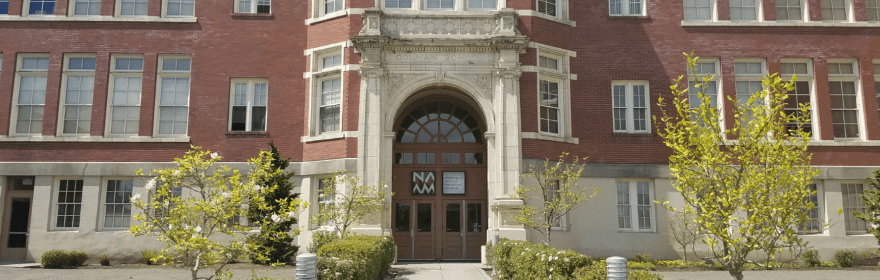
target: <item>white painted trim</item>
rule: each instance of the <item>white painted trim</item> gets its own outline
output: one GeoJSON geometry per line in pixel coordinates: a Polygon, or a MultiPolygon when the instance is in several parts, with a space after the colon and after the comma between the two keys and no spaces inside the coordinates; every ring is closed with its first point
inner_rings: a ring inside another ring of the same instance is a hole
{"type": "Polygon", "coordinates": [[[168,2],[171,0],[160,0],[162,1],[161,14],[163,18],[195,18],[196,11],[195,8],[197,5],[193,4],[193,15],[169,15],[167,14],[168,10],[167,5],[168,7],[168,2]]]}
{"type": "MultiPolygon", "coordinates": [[[[90,111],[90,121],[89,132],[83,133],[64,133],[64,123],[66,111],[66,93],[68,85],[68,78],[72,76],[75,77],[93,77],[93,82],[92,97],[93,101],[89,106],[93,110],[97,63],[95,70],[69,70],[69,60],[75,58],[92,58],[97,60],[95,54],[77,53],[69,53],[63,55],[62,70],[62,75],[59,93],[59,99],[58,114],[56,122],[56,136],[85,136],[90,135],[90,129],[93,118],[90,111]]],[[[80,105],[81,104],[77,104],[73,106],[80,105]]]]}
{"type": "Polygon", "coordinates": [[[167,137],[180,138],[188,135],[190,123],[190,116],[192,113],[192,106],[191,102],[192,96],[192,78],[193,60],[191,55],[179,54],[171,54],[167,55],[159,55],[157,64],[156,85],[154,98],[153,131],[153,137],[167,137]],[[187,125],[186,132],[182,134],[159,134],[160,117],[160,105],[162,89],[162,79],[167,77],[168,78],[189,78],[189,84],[187,106],[187,125]],[[190,59],[190,70],[185,72],[183,71],[166,71],[162,69],[165,59],[190,59]]]}
{"type": "Polygon", "coordinates": [[[132,195],[138,194],[137,188],[141,187],[142,188],[144,184],[143,182],[138,182],[137,178],[133,177],[123,177],[109,176],[100,178],[98,207],[98,211],[96,219],[97,223],[96,227],[96,231],[128,231],[132,225],[136,222],[134,219],[136,209],[130,201],[131,211],[129,218],[129,227],[120,227],[116,228],[112,227],[105,227],[107,201],[106,200],[109,183],[110,180],[132,180],[132,195]]]}
{"type": "Polygon", "coordinates": [[[563,24],[568,25],[572,27],[576,27],[576,22],[570,20],[557,17],[550,16],[542,13],[540,13],[534,10],[515,10],[519,16],[529,16],[542,18],[548,20],[554,21],[563,24]]]}
{"type": "MultiPolygon", "coordinates": [[[[141,84],[140,99],[137,106],[142,110],[143,96],[143,70],[138,71],[124,70],[115,70],[116,60],[120,58],[127,59],[139,59],[144,60],[143,55],[139,54],[112,54],[110,61],[107,95],[105,113],[104,137],[135,137],[139,135],[139,133],[133,134],[112,134],[113,106],[112,102],[115,95],[115,78],[141,78],[141,84]]],[[[140,117],[139,115],[138,126],[138,131],[140,128],[140,117]]]]}
{"type": "Polygon", "coordinates": [[[339,47],[346,48],[353,47],[353,43],[349,40],[345,40],[345,41],[334,43],[329,44],[304,50],[303,53],[304,56],[309,56],[313,53],[316,52],[335,47],[339,47]]]}
{"type": "Polygon", "coordinates": [[[184,143],[190,143],[190,137],[163,137],[155,138],[147,136],[110,136],[106,137],[96,136],[68,136],[44,136],[36,135],[34,136],[20,136],[0,137],[0,142],[126,142],[149,143],[167,142],[184,143]]]}
{"type": "Polygon", "coordinates": [[[230,87],[227,126],[227,132],[263,132],[268,131],[269,113],[269,108],[268,104],[269,94],[268,78],[230,78],[230,87]],[[246,84],[246,111],[245,130],[239,131],[232,131],[232,125],[233,111],[235,96],[235,85],[238,83],[242,83],[246,84]],[[256,84],[265,82],[267,91],[266,94],[267,102],[265,106],[266,110],[264,118],[265,123],[262,131],[253,131],[252,124],[252,115],[253,107],[263,107],[254,105],[254,97],[256,90],[256,84]]]}
{"type": "MultiPolygon", "coordinates": [[[[240,2],[237,0],[231,0],[234,2],[233,13],[242,14],[259,14],[257,13],[258,5],[259,0],[250,0],[251,2],[251,12],[241,12],[240,9],[240,2]]],[[[264,13],[262,14],[265,15],[271,15],[272,13],[272,3],[270,0],[270,10],[268,14],[264,13]]]]}
{"type": "MultiPolygon", "coordinates": [[[[46,53],[22,53],[17,56],[15,71],[13,91],[10,114],[9,137],[19,137],[23,136],[28,137],[38,137],[42,135],[42,128],[39,133],[32,133],[22,134],[16,133],[17,118],[19,105],[18,101],[22,77],[29,76],[42,76],[47,77],[47,88],[48,86],[48,69],[41,71],[22,70],[22,64],[25,58],[44,58],[49,59],[50,67],[51,69],[51,56],[46,53]]],[[[44,94],[44,101],[42,105],[44,110],[42,122],[46,123],[46,111],[45,92],[44,94]]]]}
{"type": "MultiPolygon", "coordinates": [[[[831,58],[826,60],[826,68],[831,64],[850,64],[853,70],[853,74],[828,74],[828,79],[829,87],[831,82],[853,82],[856,99],[856,105],[857,119],[859,131],[859,136],[857,137],[837,138],[835,135],[835,141],[867,141],[867,135],[866,120],[864,114],[864,102],[862,94],[862,86],[860,74],[861,69],[857,58],[831,58]]],[[[835,108],[831,108],[832,115],[835,108]]]]}
{"type": "MultiPolygon", "coordinates": [[[[614,80],[611,84],[611,94],[613,100],[614,94],[614,86],[624,86],[624,97],[626,102],[625,107],[625,114],[626,130],[618,130],[614,128],[614,123],[612,123],[612,128],[614,133],[643,134],[651,134],[652,120],[651,115],[650,104],[650,85],[648,80],[614,80]],[[635,125],[634,113],[635,111],[633,93],[633,86],[637,85],[645,86],[645,107],[646,111],[645,120],[645,130],[634,130],[635,125]]],[[[614,121],[613,110],[612,111],[612,122],[614,121]]],[[[612,99],[612,108],[614,108],[614,104],[612,99]]]]}
{"type": "Polygon", "coordinates": [[[305,143],[321,141],[340,139],[347,138],[358,138],[358,131],[342,131],[340,132],[326,133],[314,136],[301,136],[301,142],[305,143]]]}
{"type": "Polygon", "coordinates": [[[569,137],[562,137],[549,135],[536,132],[520,132],[521,139],[532,139],[561,142],[572,144],[579,144],[579,138],[569,137]]]}
{"type": "Polygon", "coordinates": [[[706,21],[681,21],[681,27],[702,27],[725,26],[741,26],[764,27],[840,27],[853,28],[876,27],[880,27],[880,22],[865,22],[861,21],[855,22],[820,22],[782,21],[765,21],[761,22],[753,21],[716,21],[712,22],[706,21]]]}
{"type": "MultiPolygon", "coordinates": [[[[68,2],[67,15],[69,17],[87,17],[85,18],[92,17],[100,17],[100,9],[98,15],[78,15],[80,16],[75,15],[76,6],[76,2],[81,1],[89,1],[87,0],[69,0],[68,2]]],[[[103,6],[103,1],[99,1],[100,5],[103,6]]],[[[56,9],[58,8],[57,5],[57,0],[56,3],[56,9]]]]}
{"type": "Polygon", "coordinates": [[[151,16],[133,16],[123,17],[101,16],[79,17],[53,16],[0,16],[0,21],[58,21],[71,22],[75,21],[90,22],[154,22],[177,23],[193,23],[197,22],[197,17],[177,17],[167,18],[151,16]]]}

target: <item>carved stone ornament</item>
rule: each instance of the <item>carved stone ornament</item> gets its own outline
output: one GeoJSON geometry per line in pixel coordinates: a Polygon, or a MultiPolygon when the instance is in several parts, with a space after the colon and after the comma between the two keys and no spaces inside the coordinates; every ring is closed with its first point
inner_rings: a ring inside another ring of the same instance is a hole
{"type": "Polygon", "coordinates": [[[390,95],[396,94],[400,86],[404,84],[405,82],[413,80],[419,77],[425,75],[419,74],[390,74],[387,79],[388,83],[388,91],[390,95]]]}
{"type": "Polygon", "coordinates": [[[520,67],[513,67],[509,68],[496,68],[494,72],[494,75],[499,77],[506,78],[518,78],[522,75],[522,71],[520,67]]]}
{"type": "Polygon", "coordinates": [[[366,67],[364,68],[360,68],[358,71],[361,77],[364,78],[368,78],[375,79],[385,75],[385,70],[384,68],[374,67],[366,67]]]}
{"type": "Polygon", "coordinates": [[[446,74],[446,72],[444,71],[435,71],[435,78],[436,82],[443,82],[445,78],[446,74]]]}
{"type": "Polygon", "coordinates": [[[485,94],[491,96],[492,88],[492,75],[480,75],[466,74],[461,76],[478,86],[479,89],[485,94]]]}

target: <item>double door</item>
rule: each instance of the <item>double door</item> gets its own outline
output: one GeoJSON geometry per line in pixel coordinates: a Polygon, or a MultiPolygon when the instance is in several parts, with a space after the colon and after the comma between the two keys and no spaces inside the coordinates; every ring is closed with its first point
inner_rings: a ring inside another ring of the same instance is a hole
{"type": "Polygon", "coordinates": [[[394,237],[398,247],[398,260],[480,260],[480,246],[486,242],[487,205],[485,200],[449,199],[433,199],[427,200],[395,201],[394,237]]]}

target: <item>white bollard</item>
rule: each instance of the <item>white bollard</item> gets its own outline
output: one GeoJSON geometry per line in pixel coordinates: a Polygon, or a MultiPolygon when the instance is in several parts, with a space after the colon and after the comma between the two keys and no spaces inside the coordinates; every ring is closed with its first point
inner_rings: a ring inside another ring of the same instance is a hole
{"type": "Polygon", "coordinates": [[[306,254],[302,254],[296,257],[296,273],[295,280],[317,280],[317,256],[314,254],[308,253],[306,254]]]}
{"type": "Polygon", "coordinates": [[[627,280],[627,259],[620,257],[608,257],[606,261],[607,280],[627,280]]]}

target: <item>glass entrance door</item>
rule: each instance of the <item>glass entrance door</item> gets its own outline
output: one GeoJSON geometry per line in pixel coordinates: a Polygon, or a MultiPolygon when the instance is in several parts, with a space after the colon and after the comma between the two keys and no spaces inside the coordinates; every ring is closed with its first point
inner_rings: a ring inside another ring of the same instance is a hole
{"type": "Polygon", "coordinates": [[[481,245],[485,245],[487,238],[486,228],[487,216],[487,204],[485,200],[465,200],[466,210],[465,220],[466,226],[464,234],[467,246],[466,247],[465,258],[471,260],[477,260],[481,259],[480,252],[481,245]]]}
{"type": "Polygon", "coordinates": [[[413,202],[398,202],[394,204],[395,209],[394,213],[395,217],[394,218],[393,235],[398,251],[397,256],[398,260],[409,260],[413,259],[413,241],[414,233],[412,225],[412,214],[413,210],[411,206],[413,202]]]}
{"type": "Polygon", "coordinates": [[[463,221],[462,217],[463,215],[462,200],[444,200],[443,219],[442,246],[443,250],[442,255],[442,259],[446,260],[453,259],[464,259],[464,242],[463,221]]]}
{"type": "Polygon", "coordinates": [[[435,203],[432,201],[416,201],[414,237],[413,236],[414,250],[413,259],[420,260],[433,260],[436,258],[435,253],[435,242],[434,235],[435,231],[434,220],[434,207],[435,203]]]}
{"type": "Polygon", "coordinates": [[[35,178],[32,175],[27,177],[9,177],[9,182],[6,197],[5,206],[3,210],[2,237],[0,241],[0,246],[2,246],[2,253],[0,253],[0,261],[15,261],[22,262],[26,260],[29,235],[29,231],[30,211],[35,178]]]}

